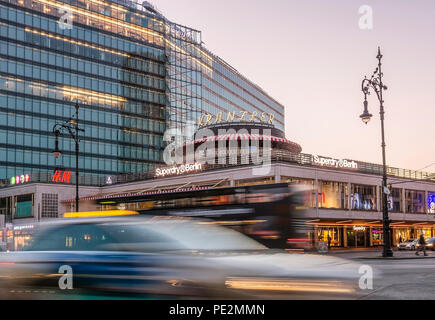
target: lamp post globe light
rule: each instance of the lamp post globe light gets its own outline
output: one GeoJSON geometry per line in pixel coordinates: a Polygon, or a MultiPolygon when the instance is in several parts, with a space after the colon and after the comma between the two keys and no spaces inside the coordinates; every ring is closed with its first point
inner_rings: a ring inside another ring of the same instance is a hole
{"type": "Polygon", "coordinates": [[[55,148],[53,152],[53,156],[57,159],[61,157],[62,154],[59,148],[59,138],[63,132],[61,131],[66,131],[74,141],[75,143],[76,167],[76,208],[75,206],[76,212],[79,212],[79,142],[80,144],[79,132],[85,132],[85,130],[79,128],[79,104],[77,103],[75,107],[76,110],[75,115],[75,119],[71,119],[62,124],[55,124],[53,128],[53,132],[56,137],[55,144],[55,148]]]}
{"type": "Polygon", "coordinates": [[[377,56],[378,62],[378,66],[370,79],[365,78],[362,83],[362,89],[364,96],[364,112],[360,117],[365,124],[368,124],[373,116],[368,109],[368,101],[367,99],[372,89],[375,93],[380,103],[380,115],[381,121],[382,143],[383,171],[382,205],[383,207],[383,222],[384,242],[383,257],[393,257],[393,251],[391,245],[391,229],[390,225],[392,221],[389,219],[388,200],[389,189],[388,188],[386,157],[386,148],[384,128],[384,123],[385,115],[383,95],[384,91],[388,89],[383,83],[382,60],[383,56],[379,47],[377,56]]]}

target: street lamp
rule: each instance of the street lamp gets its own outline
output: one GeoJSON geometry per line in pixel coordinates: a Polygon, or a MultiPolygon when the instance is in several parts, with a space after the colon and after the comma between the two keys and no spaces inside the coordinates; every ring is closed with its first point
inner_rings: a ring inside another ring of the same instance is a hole
{"type": "Polygon", "coordinates": [[[365,78],[362,83],[362,89],[364,96],[364,112],[360,117],[365,124],[368,124],[373,115],[369,113],[368,106],[368,102],[367,98],[370,93],[370,89],[373,89],[377,96],[380,103],[381,129],[382,135],[382,145],[383,167],[383,188],[382,192],[383,196],[383,220],[384,244],[383,257],[393,257],[393,252],[391,246],[391,229],[390,225],[392,221],[389,219],[388,198],[389,191],[387,181],[386,149],[384,127],[384,123],[385,115],[383,95],[384,91],[388,89],[383,83],[382,62],[383,55],[381,54],[381,50],[379,47],[377,56],[378,62],[378,66],[370,79],[365,78]]]}
{"type": "Polygon", "coordinates": [[[70,137],[74,140],[75,144],[76,162],[76,212],[79,212],[79,145],[80,141],[79,136],[79,132],[85,132],[85,130],[79,128],[79,104],[77,103],[75,107],[76,111],[75,115],[75,119],[71,119],[63,124],[55,124],[53,128],[53,132],[56,137],[55,144],[55,148],[53,152],[53,155],[57,160],[62,154],[59,148],[59,138],[61,135],[62,129],[69,133],[70,137]]]}

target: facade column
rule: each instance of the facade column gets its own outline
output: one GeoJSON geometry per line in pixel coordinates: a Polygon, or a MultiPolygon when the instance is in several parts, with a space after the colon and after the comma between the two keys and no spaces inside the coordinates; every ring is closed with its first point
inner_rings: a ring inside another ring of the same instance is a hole
{"type": "Polygon", "coordinates": [[[425,191],[424,206],[425,214],[429,214],[429,209],[427,204],[428,200],[428,191],[425,191]]]}
{"type": "Polygon", "coordinates": [[[230,185],[232,188],[235,187],[235,181],[233,177],[230,179],[230,185]]]}
{"type": "Polygon", "coordinates": [[[275,166],[275,183],[281,183],[281,171],[279,166],[275,166]]]}
{"type": "Polygon", "coordinates": [[[315,200],[315,204],[316,212],[317,217],[320,217],[319,212],[319,206],[320,208],[319,201],[319,184],[317,176],[317,173],[316,176],[314,183],[315,200]]]}
{"type": "Polygon", "coordinates": [[[406,202],[406,193],[405,189],[401,189],[402,199],[402,212],[406,214],[407,213],[406,202]]]}
{"type": "Polygon", "coordinates": [[[347,227],[345,226],[343,226],[343,247],[346,248],[348,247],[347,231],[347,227]]]}
{"type": "Polygon", "coordinates": [[[11,223],[14,223],[16,212],[16,204],[17,196],[12,196],[11,199],[11,206],[12,204],[11,211],[11,223]]]}
{"type": "Polygon", "coordinates": [[[383,187],[378,186],[376,187],[377,197],[376,203],[377,207],[377,211],[380,212],[384,211],[383,210],[382,205],[382,199],[383,193],[382,189],[383,187]]]}

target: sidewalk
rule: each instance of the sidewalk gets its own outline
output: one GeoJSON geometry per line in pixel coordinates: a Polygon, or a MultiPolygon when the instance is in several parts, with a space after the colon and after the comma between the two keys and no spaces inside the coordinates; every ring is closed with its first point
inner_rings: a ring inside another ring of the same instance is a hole
{"type": "Polygon", "coordinates": [[[415,256],[415,251],[394,251],[394,257],[390,258],[386,258],[382,257],[382,247],[377,249],[345,250],[334,250],[330,251],[327,255],[339,257],[347,259],[359,259],[363,260],[367,259],[394,260],[405,260],[428,259],[435,259],[435,252],[427,251],[428,256],[426,258],[421,252],[419,256],[415,256]]]}

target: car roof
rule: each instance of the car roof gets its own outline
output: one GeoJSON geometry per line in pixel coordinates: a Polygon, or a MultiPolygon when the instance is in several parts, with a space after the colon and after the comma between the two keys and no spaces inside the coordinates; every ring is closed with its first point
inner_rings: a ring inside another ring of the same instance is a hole
{"type": "Polygon", "coordinates": [[[71,218],[59,219],[37,223],[35,226],[44,228],[48,227],[52,227],[69,226],[81,224],[108,224],[129,223],[154,224],[172,224],[176,223],[181,224],[191,224],[208,221],[204,219],[194,219],[186,217],[158,216],[122,216],[116,217],[82,218],[71,218]]]}

